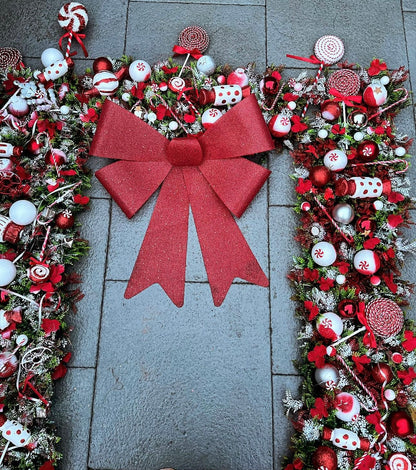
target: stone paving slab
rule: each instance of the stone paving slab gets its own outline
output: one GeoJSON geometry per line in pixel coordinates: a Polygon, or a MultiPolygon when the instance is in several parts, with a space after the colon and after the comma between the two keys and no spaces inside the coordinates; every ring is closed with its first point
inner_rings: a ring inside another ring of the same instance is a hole
{"type": "Polygon", "coordinates": [[[414,45],[416,42],[416,2],[413,2],[414,8],[415,13],[404,13],[404,23],[405,27],[408,50],[409,69],[410,73],[410,79],[412,87],[413,93],[416,89],[416,59],[414,51],[414,45]]]}
{"type": "Polygon", "coordinates": [[[285,58],[287,53],[308,58],[313,52],[314,46],[317,39],[324,35],[337,35],[344,41],[346,51],[344,59],[365,65],[374,57],[379,57],[388,60],[392,67],[397,67],[407,62],[400,0],[369,0],[360,3],[353,1],[340,4],[331,0],[312,0],[308,2],[301,0],[293,0],[289,2],[277,1],[267,4],[267,57],[269,63],[285,63],[290,66],[303,68],[307,67],[318,68],[308,63],[285,58]]]}
{"type": "Polygon", "coordinates": [[[94,369],[70,368],[65,378],[57,382],[55,390],[55,397],[52,409],[52,417],[57,425],[57,435],[62,436],[62,442],[58,449],[65,455],[60,463],[59,470],[87,470],[87,465],[89,436],[95,373],[94,369]]]}
{"type": "MultiPolygon", "coordinates": [[[[227,5],[265,5],[265,0],[227,0],[223,1],[217,0],[192,0],[192,4],[198,4],[227,5]]],[[[153,0],[153,3],[182,3],[187,4],[191,3],[190,0],[153,0]]],[[[146,2],[149,0],[130,0],[130,3],[136,3],[146,2]]],[[[187,8],[186,6],[182,8],[187,8]]]]}
{"type": "Polygon", "coordinates": [[[110,201],[93,199],[89,209],[79,216],[79,221],[82,225],[81,230],[81,236],[89,241],[90,249],[89,254],[73,267],[73,271],[81,274],[83,282],[81,288],[85,296],[77,305],[77,313],[68,316],[68,324],[73,325],[74,329],[71,335],[71,348],[73,355],[71,365],[81,367],[95,367],[98,343],[105,267],[109,223],[110,201]]]}
{"type": "Polygon", "coordinates": [[[291,362],[299,357],[297,335],[300,328],[299,322],[294,318],[295,305],[290,299],[293,294],[289,281],[286,277],[293,263],[293,257],[299,253],[299,249],[293,238],[295,234],[294,213],[291,208],[283,207],[270,207],[269,219],[270,253],[270,264],[271,268],[270,281],[271,314],[272,334],[273,364],[272,369],[273,373],[288,374],[296,374],[297,370],[291,362]]]}
{"type": "Polygon", "coordinates": [[[294,434],[294,429],[290,421],[285,415],[286,411],[282,401],[285,396],[286,389],[292,393],[293,398],[297,399],[300,395],[301,376],[286,376],[278,375],[273,377],[274,411],[274,451],[275,459],[274,470],[280,470],[282,467],[283,461],[285,457],[291,457],[290,450],[291,443],[290,438],[294,434]]]}
{"type": "Polygon", "coordinates": [[[109,468],[117,470],[157,469],[170,466],[182,470],[253,470],[269,470],[272,466],[272,431],[268,293],[266,289],[247,285],[234,285],[221,308],[213,307],[208,286],[204,284],[188,284],[185,305],[181,310],[173,306],[167,298],[157,296],[151,289],[128,301],[119,298],[126,284],[117,282],[106,282],[106,288],[96,388],[89,466],[95,469],[109,468]]]}
{"type": "Polygon", "coordinates": [[[273,172],[269,178],[269,204],[272,205],[284,206],[293,205],[296,203],[296,194],[294,190],[295,184],[289,175],[293,173],[294,169],[293,161],[287,148],[280,153],[274,152],[270,152],[269,161],[269,169],[273,172]]]}
{"type": "Polygon", "coordinates": [[[126,41],[126,53],[136,58],[145,60],[150,63],[165,59],[171,55],[172,48],[177,42],[179,33],[186,27],[195,24],[205,28],[210,37],[210,45],[207,53],[213,57],[217,64],[223,64],[228,63],[233,66],[244,66],[249,62],[256,61],[260,70],[265,67],[266,60],[265,51],[265,8],[261,6],[254,6],[219,4],[207,4],[187,3],[186,8],[180,3],[170,3],[158,2],[154,3],[134,2],[129,5],[129,17],[126,41]]]}
{"type": "Polygon", "coordinates": [[[402,5],[403,11],[409,11],[416,12],[416,2],[413,0],[402,0],[402,5]]]}

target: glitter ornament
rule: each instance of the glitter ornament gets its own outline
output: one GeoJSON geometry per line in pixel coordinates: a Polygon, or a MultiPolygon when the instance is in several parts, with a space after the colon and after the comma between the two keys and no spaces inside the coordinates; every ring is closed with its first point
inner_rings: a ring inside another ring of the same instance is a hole
{"type": "Polygon", "coordinates": [[[376,159],[379,154],[379,149],[378,144],[372,141],[366,140],[365,140],[358,145],[357,150],[358,156],[359,156],[361,160],[368,161],[372,161],[376,159]]]}
{"type": "Polygon", "coordinates": [[[363,140],[364,138],[364,134],[362,132],[358,131],[354,133],[353,137],[356,142],[359,142],[363,140]]]}
{"type": "Polygon", "coordinates": [[[339,275],[337,275],[335,279],[337,283],[337,284],[341,285],[345,283],[346,281],[346,276],[341,274],[339,275]]]}
{"type": "Polygon", "coordinates": [[[380,277],[375,275],[374,275],[370,277],[370,281],[371,285],[375,286],[375,287],[379,285],[380,285],[381,281],[380,277]]]}
{"type": "Polygon", "coordinates": [[[333,121],[337,119],[338,119],[341,114],[341,109],[338,103],[332,100],[327,100],[322,103],[321,108],[321,112],[322,118],[323,118],[328,121],[333,121]]]}
{"type": "Polygon", "coordinates": [[[327,446],[319,446],[315,451],[312,457],[312,464],[315,470],[337,470],[337,456],[335,451],[331,448],[327,446]]]}
{"type": "Polygon", "coordinates": [[[364,91],[363,96],[364,101],[368,106],[373,107],[378,107],[384,104],[387,100],[387,91],[385,87],[381,83],[377,82],[374,82],[368,85],[364,91]]]}
{"type": "Polygon", "coordinates": [[[49,267],[43,264],[39,263],[34,265],[27,269],[27,275],[30,280],[36,284],[38,283],[42,283],[48,280],[50,276],[50,271],[49,267]]]}
{"type": "Polygon", "coordinates": [[[333,88],[343,95],[346,96],[356,95],[360,89],[360,78],[357,73],[349,69],[344,69],[333,72],[328,79],[327,86],[328,91],[333,88]]]}
{"type": "Polygon", "coordinates": [[[305,201],[301,203],[301,210],[305,211],[309,211],[311,208],[311,206],[309,202],[305,201]]]}
{"type": "Polygon", "coordinates": [[[96,59],[95,59],[93,63],[93,70],[95,74],[99,72],[106,71],[113,71],[113,66],[111,61],[106,57],[100,57],[96,59]]]}
{"type": "Polygon", "coordinates": [[[401,364],[403,360],[403,358],[402,354],[396,352],[392,354],[392,361],[396,364],[401,364]]]}
{"type": "Polygon", "coordinates": [[[322,165],[318,165],[313,167],[309,170],[309,178],[313,185],[319,187],[321,187],[325,185],[330,181],[331,177],[331,173],[330,171],[326,166],[322,165]]]}
{"type": "Polygon", "coordinates": [[[215,108],[209,108],[202,114],[201,121],[204,128],[207,129],[210,127],[222,117],[222,115],[221,111],[215,108]]]}
{"type": "Polygon", "coordinates": [[[119,81],[114,73],[109,71],[102,71],[95,74],[93,78],[93,85],[98,91],[101,96],[111,96],[115,94],[119,85],[119,81]]]}
{"type": "Polygon", "coordinates": [[[207,76],[208,76],[212,75],[215,71],[216,66],[214,61],[212,57],[208,55],[203,55],[205,56],[200,57],[197,62],[197,70],[207,76]]]}
{"type": "Polygon", "coordinates": [[[311,254],[313,261],[320,266],[329,266],[333,264],[336,260],[337,255],[334,246],[330,243],[325,241],[321,241],[316,244],[312,247],[311,254]]]}
{"type": "Polygon", "coordinates": [[[9,216],[13,222],[17,224],[22,226],[27,225],[31,223],[35,220],[37,214],[37,210],[35,205],[31,202],[27,200],[21,200],[14,202],[11,206],[9,210],[9,216]]]}
{"type": "MultiPolygon", "coordinates": [[[[273,96],[277,94],[279,90],[279,85],[280,81],[275,77],[271,75],[265,77],[260,81],[259,86],[261,91],[266,95],[273,96]]],[[[287,107],[293,111],[296,107],[296,102],[292,101],[289,101],[287,107]]]]}
{"type": "Polygon", "coordinates": [[[391,369],[389,365],[385,363],[377,363],[372,367],[371,374],[374,380],[379,383],[383,383],[386,381],[388,384],[393,378],[393,374],[391,369]]]}
{"type": "Polygon", "coordinates": [[[41,60],[42,64],[44,67],[48,67],[53,64],[58,62],[64,60],[64,56],[61,51],[55,48],[47,48],[42,52],[41,56],[41,60]]]}
{"type": "Polygon", "coordinates": [[[326,313],[319,315],[316,321],[317,331],[324,338],[332,340],[330,341],[335,341],[339,339],[343,331],[343,324],[342,320],[339,316],[332,312],[326,312],[326,313]]]}
{"type": "Polygon", "coordinates": [[[401,453],[395,453],[389,458],[388,463],[390,470],[412,470],[413,466],[409,458],[405,455],[401,453]]]}
{"type": "Polygon", "coordinates": [[[338,149],[334,149],[329,151],[325,154],[323,162],[326,167],[332,171],[336,172],[340,171],[346,167],[348,163],[348,158],[344,151],[338,149]]]}
{"type": "Polygon", "coordinates": [[[317,59],[321,62],[327,65],[331,65],[336,63],[341,60],[344,54],[345,50],[344,45],[341,39],[336,36],[332,35],[325,35],[317,40],[314,47],[314,52],[317,59]]]}
{"type": "Polygon", "coordinates": [[[70,2],[63,5],[59,11],[58,18],[58,22],[61,27],[68,31],[72,31],[76,33],[83,30],[86,26],[88,22],[88,14],[85,6],[79,3],[75,2],[70,2]]]}
{"type": "Polygon", "coordinates": [[[361,274],[367,275],[371,275],[377,272],[380,267],[380,260],[378,256],[374,251],[364,249],[357,252],[354,256],[353,260],[354,268],[361,274]]]}
{"type": "Polygon", "coordinates": [[[248,82],[248,77],[245,72],[243,68],[237,68],[235,71],[231,72],[227,78],[227,84],[230,85],[238,85],[243,88],[244,87],[248,85],[249,81],[248,82]]]}
{"type": "Polygon", "coordinates": [[[315,371],[315,379],[319,386],[326,389],[331,390],[335,388],[339,381],[339,374],[337,368],[329,364],[325,364],[323,368],[317,368],[315,371]]]}
{"type": "Polygon", "coordinates": [[[286,136],[290,132],[291,128],[291,121],[289,117],[283,114],[277,114],[272,117],[268,125],[270,132],[274,137],[278,138],[286,136]]]}
{"type": "Polygon", "coordinates": [[[335,205],[333,209],[332,210],[332,216],[334,219],[336,221],[343,224],[349,224],[354,219],[355,215],[354,209],[353,208],[350,204],[344,203],[340,203],[336,205],[335,205]]]}
{"type": "Polygon", "coordinates": [[[355,396],[347,392],[343,392],[336,395],[335,400],[334,406],[336,410],[335,416],[342,421],[347,422],[353,422],[357,420],[360,414],[360,404],[358,400],[355,396]]]}
{"type": "Polygon", "coordinates": [[[20,238],[22,230],[24,229],[24,226],[18,225],[11,221],[11,219],[3,215],[0,215],[0,243],[8,242],[14,244],[18,242],[20,238]]]}
{"type": "Polygon", "coordinates": [[[412,419],[410,415],[404,410],[400,410],[392,413],[389,420],[389,424],[390,432],[394,435],[401,438],[406,438],[410,436],[414,433],[414,424],[412,419]]]}
{"type": "Polygon", "coordinates": [[[129,74],[132,80],[136,82],[145,82],[150,79],[151,73],[151,67],[146,61],[142,60],[136,60],[130,64],[129,69],[129,74]]]}
{"type": "Polygon", "coordinates": [[[0,47],[0,72],[6,72],[9,68],[16,69],[21,62],[22,64],[22,57],[21,53],[17,49],[10,47],[0,47]]]}
{"type": "Polygon", "coordinates": [[[395,400],[396,396],[396,393],[391,389],[386,389],[384,393],[384,398],[385,396],[386,400],[391,401],[395,400]]]}
{"type": "Polygon", "coordinates": [[[198,26],[189,26],[181,31],[178,40],[178,44],[182,47],[191,51],[195,49],[202,53],[206,51],[209,45],[209,37],[206,31],[202,27],[198,26]]]}
{"type": "Polygon", "coordinates": [[[402,330],[404,323],[404,315],[400,307],[392,300],[384,298],[377,298],[369,303],[366,307],[365,313],[368,321],[369,326],[374,333],[376,335],[382,338],[386,338],[397,335],[402,330]]]}
{"type": "Polygon", "coordinates": [[[66,209],[65,210],[57,214],[55,218],[55,224],[58,228],[63,229],[67,229],[72,228],[75,222],[75,219],[72,212],[70,210],[66,209]]]}

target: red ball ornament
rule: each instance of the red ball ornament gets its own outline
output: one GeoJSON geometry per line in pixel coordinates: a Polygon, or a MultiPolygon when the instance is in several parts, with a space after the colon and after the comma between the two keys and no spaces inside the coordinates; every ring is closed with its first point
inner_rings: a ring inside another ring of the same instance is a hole
{"type": "Polygon", "coordinates": [[[391,369],[389,365],[385,363],[379,363],[374,365],[371,371],[371,374],[374,380],[379,383],[384,383],[386,380],[388,384],[393,378],[393,374],[391,369]]]}
{"type": "Polygon", "coordinates": [[[72,227],[73,227],[75,220],[74,216],[70,210],[65,210],[59,213],[58,213],[55,219],[55,223],[58,228],[63,229],[68,229],[72,227]]]}
{"type": "Polygon", "coordinates": [[[366,140],[365,140],[358,145],[357,150],[358,155],[362,160],[367,161],[372,161],[376,159],[379,154],[379,149],[378,144],[372,141],[366,140]]]}
{"type": "Polygon", "coordinates": [[[62,166],[67,160],[66,154],[62,151],[58,149],[51,149],[46,152],[45,157],[45,163],[49,165],[58,166],[62,166]]]}
{"type": "Polygon", "coordinates": [[[309,171],[309,178],[313,185],[319,187],[325,186],[330,180],[331,178],[331,173],[329,169],[323,165],[313,166],[309,171]]]}
{"type": "Polygon", "coordinates": [[[34,139],[33,139],[29,141],[29,142],[26,146],[27,151],[32,154],[37,155],[40,153],[40,149],[44,146],[43,143],[39,142],[39,143],[34,139]]]}
{"type": "Polygon", "coordinates": [[[319,446],[314,453],[312,457],[312,461],[313,467],[317,470],[337,470],[337,456],[335,451],[331,448],[327,446],[319,446]]]}
{"type": "Polygon", "coordinates": [[[106,57],[100,57],[96,59],[95,59],[93,63],[93,68],[94,74],[95,74],[101,71],[113,71],[113,67],[111,61],[106,57]]]}
{"type": "Polygon", "coordinates": [[[397,411],[393,413],[390,417],[389,424],[390,432],[398,437],[404,438],[408,437],[414,433],[414,424],[412,418],[406,411],[402,410],[401,411],[397,411]]]}
{"type": "Polygon", "coordinates": [[[334,101],[331,100],[327,100],[322,103],[321,108],[321,114],[324,119],[328,121],[333,121],[337,119],[341,114],[341,109],[338,103],[334,101]]]}
{"type": "Polygon", "coordinates": [[[357,304],[354,300],[346,299],[342,299],[338,304],[337,308],[340,315],[346,318],[352,318],[356,316],[357,310],[357,304]]]}

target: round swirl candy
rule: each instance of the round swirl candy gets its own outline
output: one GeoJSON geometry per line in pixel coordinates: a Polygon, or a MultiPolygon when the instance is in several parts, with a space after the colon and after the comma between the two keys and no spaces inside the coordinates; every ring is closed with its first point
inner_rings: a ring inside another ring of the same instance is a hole
{"type": "Polygon", "coordinates": [[[342,40],[336,36],[330,35],[325,35],[317,40],[315,44],[314,51],[315,55],[319,60],[325,64],[330,65],[337,63],[343,57],[345,49],[342,40]]]}
{"type": "Polygon", "coordinates": [[[0,72],[4,72],[10,67],[14,70],[21,61],[22,63],[22,57],[21,53],[17,49],[10,47],[0,47],[0,72]]]}
{"type": "Polygon", "coordinates": [[[77,2],[71,2],[63,5],[59,11],[58,17],[58,21],[60,26],[68,31],[72,31],[76,33],[83,30],[86,26],[88,22],[88,14],[85,6],[77,2]]]}
{"type": "Polygon", "coordinates": [[[366,311],[365,311],[369,326],[374,334],[382,338],[386,338],[397,335],[402,330],[404,323],[404,316],[402,311],[398,305],[392,300],[384,298],[379,298],[370,302],[366,307],[366,311]]]}
{"type": "Polygon", "coordinates": [[[351,70],[347,69],[344,69],[333,72],[328,79],[328,90],[334,88],[340,93],[345,96],[356,95],[360,89],[360,79],[357,73],[351,70]]]}
{"type": "Polygon", "coordinates": [[[41,264],[37,264],[27,269],[27,275],[32,282],[36,283],[40,283],[44,282],[48,280],[50,276],[50,270],[48,266],[41,264]]]}
{"type": "Polygon", "coordinates": [[[178,45],[186,49],[191,50],[196,49],[202,53],[202,52],[206,51],[209,45],[209,37],[206,31],[202,27],[198,26],[190,26],[181,31],[178,40],[178,45]]]}
{"type": "Polygon", "coordinates": [[[407,456],[401,453],[394,453],[390,458],[388,462],[388,464],[391,470],[412,470],[412,464],[407,456]]]}
{"type": "Polygon", "coordinates": [[[179,92],[184,89],[186,85],[185,80],[180,77],[172,77],[169,81],[168,85],[171,90],[176,93],[179,92]]]}

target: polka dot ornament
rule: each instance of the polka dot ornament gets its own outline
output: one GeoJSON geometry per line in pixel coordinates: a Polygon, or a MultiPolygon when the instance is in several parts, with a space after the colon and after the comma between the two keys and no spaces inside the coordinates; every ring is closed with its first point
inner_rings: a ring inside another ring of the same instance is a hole
{"type": "Polygon", "coordinates": [[[315,44],[314,51],[315,55],[319,60],[325,64],[330,65],[337,63],[343,57],[345,49],[342,40],[336,36],[330,35],[325,35],[317,40],[315,44]]]}
{"type": "Polygon", "coordinates": [[[178,41],[179,46],[189,50],[197,49],[202,53],[208,49],[209,43],[209,37],[206,31],[202,27],[198,26],[190,26],[181,31],[178,41]]]}
{"type": "Polygon", "coordinates": [[[357,73],[351,70],[347,69],[343,69],[332,73],[329,78],[327,83],[328,89],[334,88],[340,93],[345,96],[355,95],[359,92],[360,88],[360,79],[357,73]]]}
{"type": "Polygon", "coordinates": [[[374,334],[380,337],[385,338],[396,335],[402,330],[404,323],[404,316],[400,307],[392,300],[384,298],[379,298],[370,302],[366,307],[366,315],[370,329],[372,330],[374,334]]]}

